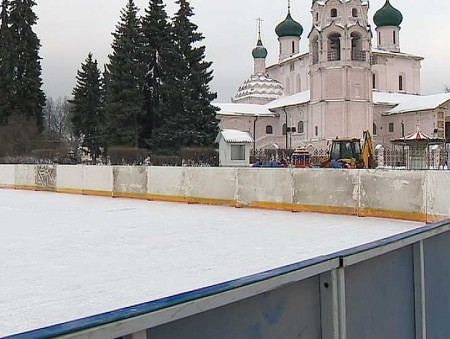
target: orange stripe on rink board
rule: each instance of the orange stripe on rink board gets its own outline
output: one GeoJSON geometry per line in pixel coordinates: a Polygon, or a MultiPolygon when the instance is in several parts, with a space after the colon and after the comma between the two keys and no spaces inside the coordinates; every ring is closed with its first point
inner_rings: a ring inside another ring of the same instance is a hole
{"type": "Polygon", "coordinates": [[[350,215],[354,216],[358,215],[358,207],[341,207],[337,206],[317,205],[296,204],[292,204],[292,210],[295,212],[310,212],[327,214],[350,215]]]}
{"type": "Polygon", "coordinates": [[[212,205],[233,206],[233,208],[236,204],[235,200],[225,199],[210,198],[190,197],[186,197],[186,199],[187,203],[192,204],[199,204],[212,205]]]}
{"type": "Polygon", "coordinates": [[[264,209],[277,210],[292,211],[292,204],[290,203],[280,203],[261,201],[255,201],[257,202],[252,202],[248,204],[242,204],[241,202],[239,207],[244,207],[257,208],[264,209]]]}
{"type": "Polygon", "coordinates": [[[112,193],[111,191],[93,190],[87,190],[83,189],[82,192],[83,195],[101,196],[108,197],[112,197],[112,193]]]}
{"type": "Polygon", "coordinates": [[[397,219],[422,222],[427,222],[427,214],[422,212],[407,212],[401,211],[385,210],[379,209],[361,208],[358,216],[365,217],[379,217],[393,219],[397,219]]]}
{"type": "Polygon", "coordinates": [[[70,194],[79,194],[79,195],[83,194],[83,193],[82,189],[74,188],[57,188],[56,191],[57,193],[70,194]]]}
{"type": "Polygon", "coordinates": [[[152,194],[148,194],[147,197],[148,200],[153,201],[157,201],[174,202],[178,202],[187,203],[186,197],[181,196],[161,195],[152,194]]]}
{"type": "Polygon", "coordinates": [[[428,215],[427,216],[427,223],[434,223],[446,220],[446,219],[450,218],[450,215],[436,215],[430,214],[428,215]]]}
{"type": "Polygon", "coordinates": [[[15,185],[15,189],[20,190],[36,190],[37,188],[37,186],[31,185],[15,185]]]}
{"type": "Polygon", "coordinates": [[[16,188],[14,184],[9,185],[5,184],[1,184],[3,185],[0,185],[0,189],[14,189],[16,188]]]}
{"type": "Polygon", "coordinates": [[[126,198],[144,200],[148,200],[148,196],[147,193],[143,193],[125,192],[113,192],[112,195],[115,198],[126,198]]]}

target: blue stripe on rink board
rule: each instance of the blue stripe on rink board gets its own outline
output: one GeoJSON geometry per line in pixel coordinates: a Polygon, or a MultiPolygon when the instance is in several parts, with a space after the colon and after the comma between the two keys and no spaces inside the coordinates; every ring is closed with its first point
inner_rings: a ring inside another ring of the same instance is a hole
{"type": "Polygon", "coordinates": [[[352,255],[388,245],[420,234],[439,229],[450,224],[450,219],[435,224],[431,224],[379,240],[346,250],[327,255],[314,258],[245,277],[211,286],[140,304],[68,322],[5,337],[6,338],[47,338],[69,334],[128,319],[160,310],[184,303],[189,302],[260,282],[266,280],[310,267],[335,259],[352,255]]]}

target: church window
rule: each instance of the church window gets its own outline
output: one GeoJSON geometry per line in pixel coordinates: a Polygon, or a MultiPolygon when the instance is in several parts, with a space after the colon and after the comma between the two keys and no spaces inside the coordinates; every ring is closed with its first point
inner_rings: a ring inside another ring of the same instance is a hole
{"type": "Polygon", "coordinates": [[[300,134],[304,133],[304,123],[303,121],[299,121],[298,124],[298,133],[302,133],[300,134]]]}
{"type": "Polygon", "coordinates": [[[316,12],[315,17],[316,23],[319,19],[319,14],[317,13],[316,12]]]}
{"type": "Polygon", "coordinates": [[[401,74],[399,77],[399,90],[402,91],[403,91],[404,85],[403,81],[403,77],[401,74]]]}
{"type": "Polygon", "coordinates": [[[393,44],[396,44],[396,33],[397,32],[393,31],[393,44]]]}
{"type": "Polygon", "coordinates": [[[295,41],[292,41],[292,54],[296,53],[295,52],[295,41]]]}
{"type": "Polygon", "coordinates": [[[360,34],[353,32],[352,34],[351,32],[352,50],[352,60],[359,61],[365,61],[366,59],[366,54],[362,49],[362,38],[360,34]]]}
{"type": "Polygon", "coordinates": [[[338,9],[335,8],[331,9],[331,17],[337,17],[337,10],[338,9]]]}
{"type": "Polygon", "coordinates": [[[389,123],[388,129],[390,133],[393,133],[394,131],[394,123],[389,123]]]}
{"type": "Polygon", "coordinates": [[[378,32],[378,45],[381,45],[381,34],[382,33],[378,32]]]}
{"type": "Polygon", "coordinates": [[[374,122],[373,124],[373,135],[376,136],[377,134],[377,126],[374,122]]]}
{"type": "Polygon", "coordinates": [[[318,126],[315,126],[315,136],[318,136],[318,126]]]}
{"type": "Polygon", "coordinates": [[[287,133],[287,125],[284,123],[282,127],[282,135],[286,135],[287,133]]]}
{"type": "Polygon", "coordinates": [[[376,89],[376,74],[373,74],[372,77],[372,88],[375,89],[376,89]]]}
{"type": "Polygon", "coordinates": [[[273,127],[271,125],[267,125],[266,128],[266,134],[273,134],[273,127]]]}
{"type": "Polygon", "coordinates": [[[358,17],[358,12],[356,8],[353,8],[352,11],[352,16],[354,17],[358,17]]]}
{"type": "Polygon", "coordinates": [[[333,33],[329,35],[328,40],[328,61],[333,61],[340,60],[341,46],[340,40],[341,36],[339,33],[333,33]]]}
{"type": "Polygon", "coordinates": [[[319,44],[318,37],[314,37],[312,41],[312,62],[313,64],[317,64],[319,61],[319,44]]]}

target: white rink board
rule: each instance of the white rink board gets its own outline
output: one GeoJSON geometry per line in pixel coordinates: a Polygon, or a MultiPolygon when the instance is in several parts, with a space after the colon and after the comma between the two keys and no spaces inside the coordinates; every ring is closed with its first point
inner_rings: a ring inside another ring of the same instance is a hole
{"type": "Polygon", "coordinates": [[[112,195],[113,187],[113,175],[111,166],[83,166],[83,184],[82,189],[88,191],[109,193],[109,195],[112,195]]]}
{"type": "Polygon", "coordinates": [[[83,185],[83,172],[82,174],[83,169],[83,165],[57,165],[57,172],[56,183],[58,191],[65,191],[70,190],[77,191],[81,192],[83,185]]]}
{"type": "Polygon", "coordinates": [[[13,188],[15,185],[15,165],[1,165],[0,168],[0,187],[6,187],[13,188]]]}
{"type": "Polygon", "coordinates": [[[120,199],[28,191],[0,190],[0,208],[2,236],[0,240],[0,336],[8,335],[101,313],[227,281],[350,248],[409,230],[423,224],[396,220],[250,209],[239,209],[230,207],[181,204],[128,199],[120,199]]]}

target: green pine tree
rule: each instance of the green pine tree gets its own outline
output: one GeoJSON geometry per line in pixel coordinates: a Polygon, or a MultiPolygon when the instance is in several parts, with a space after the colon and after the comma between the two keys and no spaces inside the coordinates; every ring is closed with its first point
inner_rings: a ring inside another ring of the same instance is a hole
{"type": "Polygon", "coordinates": [[[113,34],[114,40],[112,44],[113,52],[109,56],[109,63],[106,65],[107,71],[105,87],[105,105],[108,128],[108,144],[113,145],[130,146],[139,147],[142,142],[140,142],[141,128],[141,122],[143,114],[144,100],[143,92],[145,71],[143,61],[142,63],[143,56],[141,26],[138,16],[138,9],[135,5],[133,0],[128,0],[126,8],[122,10],[119,24],[116,26],[116,30],[113,34]]]}
{"type": "Polygon", "coordinates": [[[37,22],[37,18],[32,8],[37,4],[32,0],[12,0],[10,12],[10,25],[11,39],[14,42],[11,49],[13,65],[13,76],[12,85],[14,97],[12,101],[12,113],[16,113],[35,120],[39,128],[43,129],[43,108],[45,105],[45,95],[41,88],[42,86],[40,58],[39,53],[40,45],[40,41],[32,28],[37,22]]]}
{"type": "Polygon", "coordinates": [[[103,99],[103,94],[101,74],[98,68],[97,60],[93,60],[93,54],[89,53],[87,59],[81,65],[81,70],[77,71],[77,83],[73,90],[73,99],[69,101],[71,104],[71,120],[73,131],[76,137],[80,138],[82,142],[82,146],[89,152],[95,164],[101,153],[103,142],[102,133],[104,126],[103,99]]]}
{"type": "Polygon", "coordinates": [[[3,0],[1,6],[0,21],[1,19],[0,32],[0,125],[6,125],[11,112],[11,101],[13,96],[12,83],[13,76],[12,61],[12,55],[11,53],[13,45],[10,28],[10,20],[9,16],[10,2],[9,0],[3,0]]]}
{"type": "Polygon", "coordinates": [[[164,84],[163,103],[159,110],[163,120],[162,125],[157,134],[158,143],[162,146],[171,145],[179,149],[184,146],[196,146],[211,145],[214,141],[218,131],[218,122],[216,118],[217,108],[210,103],[216,98],[216,93],[211,92],[209,84],[212,79],[211,62],[205,62],[205,47],[197,45],[205,38],[197,31],[198,27],[189,20],[194,14],[189,2],[185,0],[176,0],[179,8],[173,19],[172,38],[175,45],[175,54],[173,55],[171,73],[168,81],[164,84]]]}
{"type": "Polygon", "coordinates": [[[170,69],[170,59],[173,52],[173,45],[170,35],[170,23],[162,0],[150,0],[148,6],[142,19],[142,26],[144,54],[143,53],[146,70],[144,93],[145,99],[145,114],[141,122],[142,126],[142,138],[146,141],[147,146],[151,147],[153,131],[161,127],[161,117],[157,115],[159,104],[161,100],[161,85],[167,81],[168,69],[170,69]]]}

